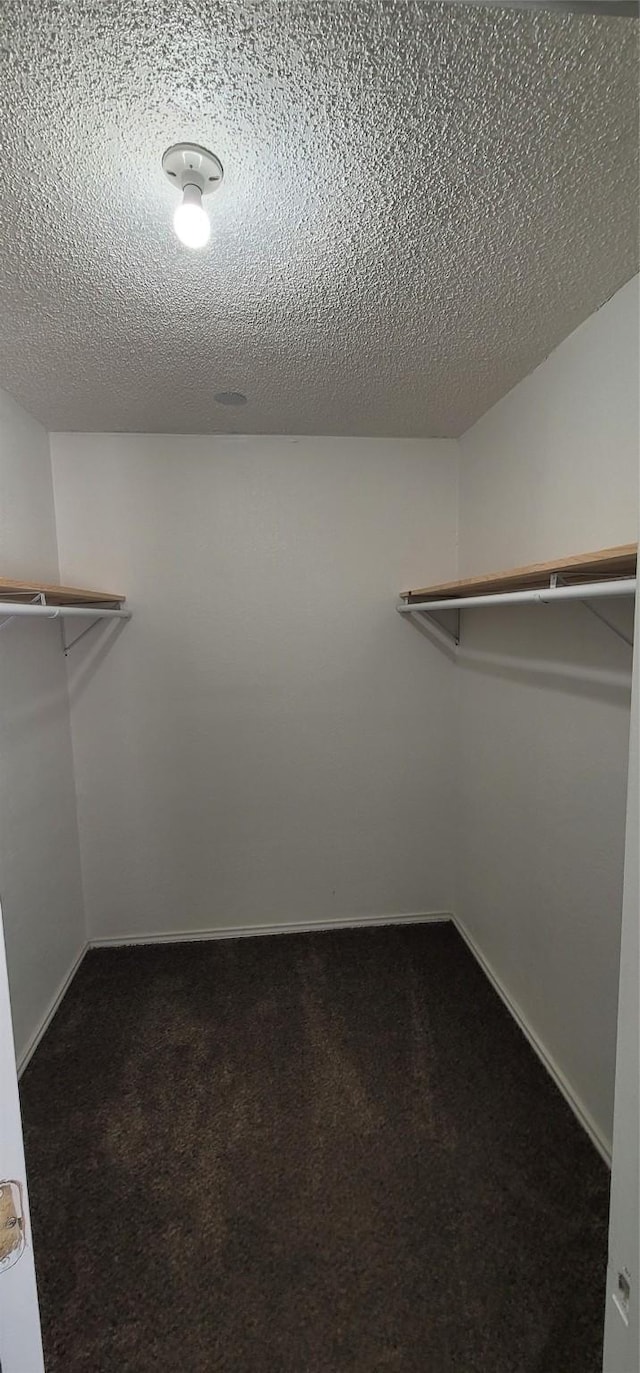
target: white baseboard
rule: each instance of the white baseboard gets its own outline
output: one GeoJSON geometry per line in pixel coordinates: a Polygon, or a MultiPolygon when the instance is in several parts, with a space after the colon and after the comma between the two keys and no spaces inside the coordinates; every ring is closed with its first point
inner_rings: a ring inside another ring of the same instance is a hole
{"type": "Polygon", "coordinates": [[[18,1058],[16,1066],[18,1078],[22,1075],[55,1014],[74,977],[80,966],[89,947],[86,942],[77,955],[65,976],[62,980],[49,1004],[44,1016],[39,1026],[30,1037],[18,1058]]]}
{"type": "Polygon", "coordinates": [[[108,947],[139,944],[153,944],[202,941],[297,933],[389,925],[448,922],[454,918],[450,912],[428,912],[373,916],[342,917],[326,920],[236,926],[197,930],[134,934],[126,934],[90,939],[90,947],[108,947]]]}
{"type": "Polygon", "coordinates": [[[486,958],[469,932],[457,916],[453,916],[453,923],[497,993],[567,1102],[579,1122],[589,1136],[593,1144],[607,1165],[611,1167],[611,1145],[604,1137],[590,1114],[577,1095],[562,1071],[529,1023],[525,1015],[511,997],[500,978],[486,958]]]}

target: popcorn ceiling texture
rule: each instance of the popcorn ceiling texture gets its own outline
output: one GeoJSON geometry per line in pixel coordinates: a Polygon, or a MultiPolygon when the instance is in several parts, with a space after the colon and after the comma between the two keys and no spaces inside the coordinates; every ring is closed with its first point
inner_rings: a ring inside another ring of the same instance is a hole
{"type": "Polygon", "coordinates": [[[466,429],[637,270],[637,25],[635,21],[388,0],[4,0],[0,45],[0,125],[3,140],[0,221],[0,383],[51,429],[259,432],[456,436],[466,429]],[[178,198],[159,165],[165,147],[182,138],[202,142],[222,157],[225,184],[211,199],[212,240],[202,254],[189,253],[174,237],[170,220],[178,198]],[[224,390],[244,391],[249,401],[240,411],[218,406],[213,395],[224,390]]]}

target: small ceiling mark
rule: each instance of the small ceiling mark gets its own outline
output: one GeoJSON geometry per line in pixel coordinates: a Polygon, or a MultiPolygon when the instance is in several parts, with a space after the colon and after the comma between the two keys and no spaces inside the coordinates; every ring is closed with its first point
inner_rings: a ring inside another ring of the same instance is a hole
{"type": "Polygon", "coordinates": [[[214,400],[219,404],[225,406],[243,406],[247,401],[247,395],[238,391],[222,391],[214,394],[214,400]]]}

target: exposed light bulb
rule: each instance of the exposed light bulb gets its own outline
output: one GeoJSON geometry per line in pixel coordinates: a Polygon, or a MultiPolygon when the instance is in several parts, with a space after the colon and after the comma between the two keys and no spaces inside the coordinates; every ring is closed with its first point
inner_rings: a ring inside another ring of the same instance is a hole
{"type": "Polygon", "coordinates": [[[162,157],[162,169],[175,189],[182,192],[182,202],[175,211],[173,221],[175,233],[182,243],[190,249],[203,249],[210,239],[210,221],[203,204],[203,198],[211,194],[221,186],[224,174],[221,162],[213,153],[200,145],[189,143],[178,143],[167,149],[162,157]]]}
{"type": "Polygon", "coordinates": [[[202,204],[202,195],[200,190],[196,185],[189,184],[184,187],[182,203],[176,208],[173,219],[174,228],[177,236],[184,245],[191,249],[199,249],[205,246],[210,236],[210,223],[209,218],[202,204]]]}

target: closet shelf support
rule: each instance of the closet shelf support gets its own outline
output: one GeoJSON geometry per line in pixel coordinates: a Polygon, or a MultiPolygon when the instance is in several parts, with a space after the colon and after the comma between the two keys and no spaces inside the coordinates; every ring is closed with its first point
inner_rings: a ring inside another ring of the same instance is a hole
{"type": "Polygon", "coordinates": [[[103,618],[112,618],[131,619],[132,611],[114,607],[104,608],[95,606],[88,603],[82,606],[54,605],[39,603],[24,604],[0,601],[0,614],[18,618],[23,617],[36,617],[53,619],[82,617],[92,616],[95,620],[103,618]]]}
{"type": "Polygon", "coordinates": [[[585,600],[635,595],[637,583],[636,577],[615,580],[562,586],[552,586],[533,589],[529,588],[510,592],[493,593],[434,600],[401,601],[397,606],[399,613],[426,612],[528,603],[545,604],[568,600],[585,600]]]}
{"type": "Polygon", "coordinates": [[[418,605],[410,605],[408,608],[411,613],[410,617],[419,625],[426,628],[444,643],[444,647],[456,649],[460,643],[460,610],[454,610],[450,613],[454,616],[454,626],[453,630],[436,615],[427,610],[423,609],[418,605]]]}
{"type": "Polygon", "coordinates": [[[599,609],[590,603],[586,599],[583,603],[586,609],[594,616],[603,623],[619,638],[629,646],[633,648],[634,640],[633,635],[627,633],[610,619],[599,609]]]}
{"type": "MultiPolygon", "coordinates": [[[[68,656],[70,650],[95,628],[101,621],[104,616],[98,617],[94,616],[89,624],[70,640],[65,639],[64,617],[60,617],[60,630],[62,650],[65,656],[68,656]]],[[[119,618],[131,618],[130,612],[118,617],[119,618]]],[[[94,614],[89,609],[86,614],[94,614]]]]}
{"type": "MultiPolygon", "coordinates": [[[[7,603],[7,605],[11,604],[11,613],[4,616],[0,621],[0,630],[9,626],[14,618],[15,610],[13,603],[7,603]]],[[[46,603],[43,593],[39,592],[34,596],[30,596],[29,605],[43,605],[46,603]]]]}
{"type": "Polygon", "coordinates": [[[0,629],[5,627],[16,618],[33,618],[58,619],[60,624],[62,649],[66,657],[72,647],[76,644],[99,623],[104,620],[130,620],[133,612],[121,608],[120,603],[115,603],[111,606],[85,604],[81,605],[51,605],[46,603],[46,596],[41,593],[27,604],[16,601],[0,601],[0,625],[0,629]],[[65,640],[64,627],[64,620],[76,618],[90,619],[90,623],[69,641],[65,640]]]}
{"type": "Polygon", "coordinates": [[[628,577],[588,583],[562,584],[560,577],[554,572],[550,577],[548,586],[493,593],[425,600],[406,598],[399,601],[396,607],[399,613],[406,615],[435,632],[446,646],[455,650],[460,642],[460,610],[520,604],[548,604],[566,601],[579,601],[628,645],[633,645],[633,639],[593,604],[593,600],[635,596],[638,578],[628,577]],[[454,632],[440,622],[437,616],[450,611],[456,615],[454,632]]]}
{"type": "MultiPolygon", "coordinates": [[[[592,615],[605,625],[619,638],[629,646],[633,647],[634,641],[633,636],[624,631],[623,629],[589,601],[585,599],[580,602],[592,615]]],[[[566,586],[568,583],[558,574],[554,574],[551,579],[550,585],[553,587],[558,586],[566,586]]]]}

